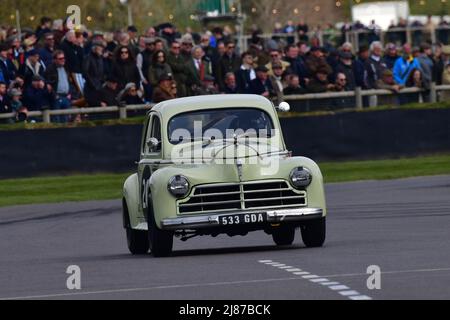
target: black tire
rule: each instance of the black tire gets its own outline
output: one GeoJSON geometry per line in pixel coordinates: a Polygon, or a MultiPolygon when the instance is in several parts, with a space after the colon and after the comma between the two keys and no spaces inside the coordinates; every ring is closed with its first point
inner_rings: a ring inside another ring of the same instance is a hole
{"type": "Polygon", "coordinates": [[[152,201],[149,195],[148,221],[148,237],[149,247],[151,254],[155,257],[164,257],[168,256],[172,253],[173,243],[173,232],[159,229],[155,222],[152,201]]]}
{"type": "Polygon", "coordinates": [[[149,244],[147,235],[147,231],[137,230],[132,229],[128,226],[126,229],[127,242],[129,251],[134,255],[140,255],[145,254],[148,252],[149,248],[149,244]]]}
{"type": "Polygon", "coordinates": [[[326,220],[324,216],[323,218],[312,220],[307,222],[301,226],[301,233],[304,244],[308,247],[320,247],[324,244],[326,236],[326,220]]]}
{"type": "Polygon", "coordinates": [[[284,226],[280,227],[273,230],[272,235],[273,241],[274,241],[276,245],[281,246],[290,245],[294,242],[295,236],[295,227],[284,226]]]}
{"type": "Polygon", "coordinates": [[[149,248],[147,233],[146,231],[132,229],[130,225],[130,221],[128,209],[125,200],[123,200],[123,219],[124,227],[126,231],[127,245],[130,252],[134,255],[145,254],[148,252],[149,248]]]}

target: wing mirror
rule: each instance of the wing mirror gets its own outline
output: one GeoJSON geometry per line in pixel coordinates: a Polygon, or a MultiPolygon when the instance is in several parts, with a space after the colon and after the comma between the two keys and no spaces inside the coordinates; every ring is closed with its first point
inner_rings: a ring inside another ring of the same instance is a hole
{"type": "Polygon", "coordinates": [[[290,107],[289,103],[285,102],[281,102],[278,106],[277,108],[276,106],[276,110],[282,112],[286,112],[290,111],[290,107]]]}
{"type": "Polygon", "coordinates": [[[157,138],[152,137],[147,140],[147,145],[149,149],[149,151],[153,151],[158,150],[158,148],[160,143],[157,138]]]}

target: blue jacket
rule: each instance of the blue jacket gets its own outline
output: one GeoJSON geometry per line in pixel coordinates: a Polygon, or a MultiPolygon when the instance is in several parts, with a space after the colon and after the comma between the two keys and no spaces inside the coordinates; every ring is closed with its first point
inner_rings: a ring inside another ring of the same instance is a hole
{"type": "Polygon", "coordinates": [[[410,62],[406,61],[404,57],[400,57],[395,62],[393,71],[394,79],[396,83],[401,85],[405,85],[407,81],[412,70],[417,69],[421,70],[420,64],[416,58],[415,58],[410,62]]]}

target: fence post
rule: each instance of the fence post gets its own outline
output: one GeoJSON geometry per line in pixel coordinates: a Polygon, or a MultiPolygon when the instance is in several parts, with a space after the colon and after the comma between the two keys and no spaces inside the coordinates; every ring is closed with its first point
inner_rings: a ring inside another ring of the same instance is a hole
{"type": "Polygon", "coordinates": [[[433,103],[437,102],[437,92],[436,83],[434,82],[432,82],[430,86],[430,102],[433,103]]]}
{"type": "Polygon", "coordinates": [[[119,118],[122,119],[126,119],[127,117],[127,111],[126,106],[119,106],[119,118]]]}
{"type": "Polygon", "coordinates": [[[50,111],[49,109],[45,109],[41,112],[43,112],[43,122],[46,123],[51,123],[50,111]]]}
{"type": "Polygon", "coordinates": [[[356,109],[362,109],[363,107],[362,89],[361,87],[356,87],[355,90],[355,101],[356,109]]]}

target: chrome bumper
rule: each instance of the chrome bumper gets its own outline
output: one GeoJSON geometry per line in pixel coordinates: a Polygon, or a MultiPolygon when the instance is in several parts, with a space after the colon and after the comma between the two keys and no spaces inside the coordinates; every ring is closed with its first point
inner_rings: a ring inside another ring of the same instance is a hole
{"type": "MultiPolygon", "coordinates": [[[[297,208],[295,209],[265,210],[243,211],[229,212],[221,214],[200,215],[183,217],[176,218],[164,219],[161,222],[162,229],[170,230],[183,229],[196,229],[220,226],[219,217],[241,214],[263,213],[267,213],[267,223],[293,222],[323,217],[323,210],[320,208],[297,208]]],[[[243,226],[246,224],[241,224],[238,226],[243,226]]],[[[251,226],[251,223],[247,224],[251,226]]]]}

